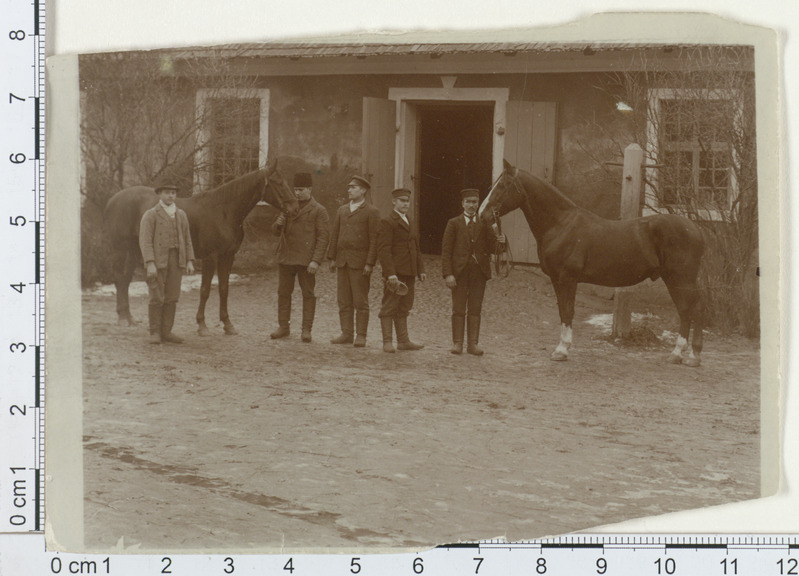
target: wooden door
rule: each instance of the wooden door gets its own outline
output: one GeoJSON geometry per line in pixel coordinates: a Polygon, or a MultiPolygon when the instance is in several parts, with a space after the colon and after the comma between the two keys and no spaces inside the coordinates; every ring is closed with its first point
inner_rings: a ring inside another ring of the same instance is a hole
{"type": "Polygon", "coordinates": [[[362,167],[363,175],[371,182],[371,202],[380,210],[382,215],[387,215],[392,211],[391,192],[394,188],[395,178],[396,114],[396,101],[369,97],[364,97],[363,103],[362,156],[362,167]]]}
{"type": "MultiPolygon", "coordinates": [[[[551,183],[553,178],[557,136],[556,129],[557,107],[555,102],[508,101],[506,111],[506,128],[504,154],[505,159],[516,167],[527,171],[551,183]]],[[[520,208],[502,217],[503,231],[509,239],[514,262],[535,264],[539,263],[535,239],[520,208]]]]}

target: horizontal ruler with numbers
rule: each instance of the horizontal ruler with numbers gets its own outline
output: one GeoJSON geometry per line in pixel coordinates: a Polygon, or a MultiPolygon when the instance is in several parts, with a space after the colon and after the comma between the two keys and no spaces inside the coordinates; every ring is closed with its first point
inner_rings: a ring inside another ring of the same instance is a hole
{"type": "Polygon", "coordinates": [[[537,574],[553,576],[611,575],[616,576],[738,576],[799,576],[799,536],[776,535],[770,536],[717,535],[677,536],[655,535],[586,535],[513,543],[495,541],[446,545],[416,552],[376,554],[205,554],[76,554],[45,551],[43,538],[21,535],[9,535],[0,545],[0,574],[19,576],[41,576],[51,574],[92,574],[126,576],[142,576],[164,574],[195,576],[238,574],[288,576],[325,575],[434,576],[478,575],[533,576],[537,574]]]}

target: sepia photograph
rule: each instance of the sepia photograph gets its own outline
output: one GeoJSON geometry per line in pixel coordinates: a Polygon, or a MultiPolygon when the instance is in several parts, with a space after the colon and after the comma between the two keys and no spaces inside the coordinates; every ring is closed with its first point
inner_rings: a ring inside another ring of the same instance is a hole
{"type": "Polygon", "coordinates": [[[79,163],[81,452],[83,544],[86,550],[400,550],[491,538],[512,541],[573,532],[646,517],[755,499],[774,492],[777,462],[763,456],[763,387],[776,388],[777,351],[762,347],[763,307],[763,198],[758,46],[743,30],[736,42],[626,42],[526,34],[372,36],[81,54],[77,60],[79,163]]]}

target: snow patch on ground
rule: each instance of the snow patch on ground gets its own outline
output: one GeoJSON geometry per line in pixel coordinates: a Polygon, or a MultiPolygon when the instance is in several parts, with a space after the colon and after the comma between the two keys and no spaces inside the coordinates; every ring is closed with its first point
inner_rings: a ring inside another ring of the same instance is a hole
{"type": "MultiPolygon", "coordinates": [[[[613,314],[598,314],[590,317],[585,323],[598,328],[604,333],[609,335],[612,330],[613,318],[613,314]]],[[[632,313],[632,324],[645,324],[650,323],[655,320],[660,321],[659,317],[650,313],[643,314],[641,313],[632,313]]],[[[663,330],[660,336],[661,340],[677,339],[677,333],[667,330],[663,330]]]]}
{"type": "MultiPolygon", "coordinates": [[[[116,287],[112,284],[106,285],[98,285],[92,288],[83,289],[83,295],[111,296],[115,296],[116,292],[116,287]]],[[[184,276],[182,281],[181,292],[189,292],[193,290],[199,290],[201,286],[202,278],[201,274],[196,274],[189,276],[184,276]]],[[[129,290],[129,297],[148,296],[148,288],[146,282],[142,281],[136,281],[130,283],[129,290]]],[[[242,277],[235,274],[231,274],[229,280],[231,284],[241,281],[242,277]]],[[[218,286],[218,280],[215,275],[212,281],[212,287],[218,286]]]]}

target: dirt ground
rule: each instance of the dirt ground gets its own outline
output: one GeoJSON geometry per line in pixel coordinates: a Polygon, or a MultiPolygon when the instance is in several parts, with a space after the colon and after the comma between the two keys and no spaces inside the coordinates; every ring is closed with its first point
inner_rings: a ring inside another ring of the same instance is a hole
{"type": "MultiPolygon", "coordinates": [[[[758,497],[759,488],[759,355],[756,341],[708,333],[701,368],[695,369],[665,363],[674,340],[659,342],[655,337],[678,326],[661,284],[641,287],[633,309],[645,315],[635,323],[649,346],[613,344],[596,318],[613,310],[609,293],[579,287],[572,354],[565,364],[548,360],[559,334],[556,303],[547,279],[535,268],[516,268],[508,279],[490,281],[485,299],[481,357],[450,355],[449,294],[441,279],[438,258],[427,258],[429,278],[417,291],[417,303],[408,322],[412,338],[426,346],[421,352],[382,353],[377,313],[382,282],[373,278],[370,332],[366,350],[328,344],[338,332],[334,274],[324,271],[317,280],[318,307],[313,344],[300,343],[298,329],[285,341],[268,340],[276,321],[276,270],[243,277],[231,287],[230,310],[240,336],[226,336],[218,325],[211,336],[199,337],[194,324],[198,290],[182,294],[175,331],[186,337],[185,345],[148,345],[144,323],[130,329],[116,326],[114,296],[88,292],[83,296],[85,541],[92,550],[120,546],[137,550],[217,548],[345,548],[428,547],[439,543],[499,537],[515,540],[569,532],[622,520],[758,497]]],[[[131,297],[133,314],[146,320],[146,296],[131,297]]],[[[206,318],[219,315],[214,289],[206,318]]],[[[295,293],[295,319],[299,318],[299,289],[295,293]]]]}

